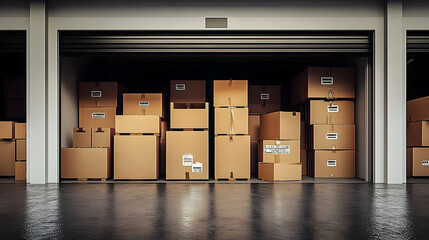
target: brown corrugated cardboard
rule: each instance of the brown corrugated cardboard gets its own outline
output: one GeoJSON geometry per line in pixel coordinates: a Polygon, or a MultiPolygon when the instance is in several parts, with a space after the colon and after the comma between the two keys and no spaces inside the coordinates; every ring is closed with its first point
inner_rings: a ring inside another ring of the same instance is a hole
{"type": "Polygon", "coordinates": [[[208,131],[167,131],[166,172],[166,180],[208,180],[209,175],[208,152],[209,145],[208,140],[208,131]]]}
{"type": "Polygon", "coordinates": [[[316,150],[344,149],[344,150],[355,149],[355,125],[314,125],[310,127],[310,148],[316,150]]]}
{"type": "Polygon", "coordinates": [[[300,163],[300,140],[261,140],[259,143],[258,154],[258,158],[259,162],[284,163],[300,163]]]}
{"type": "Polygon", "coordinates": [[[411,122],[407,123],[407,147],[408,147],[429,146],[429,121],[421,121],[417,122],[411,122]]]}
{"type": "Polygon", "coordinates": [[[411,100],[407,102],[407,122],[422,121],[429,120],[429,111],[427,111],[429,104],[429,96],[421,98],[412,100],[411,100]]]}
{"type": "Polygon", "coordinates": [[[276,112],[262,115],[261,117],[260,136],[260,140],[300,140],[300,125],[301,121],[299,112],[276,112]]]}
{"type": "Polygon", "coordinates": [[[14,139],[15,137],[15,122],[7,121],[0,121],[0,139],[14,139]]]}
{"type": "Polygon", "coordinates": [[[249,127],[249,131],[248,132],[251,138],[251,141],[257,141],[261,138],[259,138],[260,132],[260,120],[261,116],[259,115],[249,115],[249,119],[248,123],[249,127]]]}
{"type": "Polygon", "coordinates": [[[16,140],[16,156],[15,160],[18,161],[25,161],[26,159],[27,148],[26,147],[26,139],[20,139],[16,140]]]}
{"type": "Polygon", "coordinates": [[[215,134],[248,134],[249,127],[248,126],[249,117],[248,112],[248,108],[240,108],[231,107],[227,108],[215,108],[215,134]]]}
{"type": "Polygon", "coordinates": [[[257,173],[258,157],[258,141],[251,141],[251,174],[255,174],[257,173]]]}
{"type": "Polygon", "coordinates": [[[127,136],[115,135],[114,140],[115,151],[114,152],[114,179],[120,180],[121,179],[158,179],[159,173],[158,169],[159,163],[159,136],[151,135],[131,135],[127,136]]]}
{"type": "Polygon", "coordinates": [[[15,141],[13,140],[0,140],[0,176],[14,176],[15,172],[15,141]]]}
{"type": "Polygon", "coordinates": [[[84,128],[114,128],[115,124],[116,108],[79,108],[79,127],[84,128]]]}
{"type": "Polygon", "coordinates": [[[157,115],[164,119],[165,113],[164,102],[165,102],[163,94],[159,93],[123,93],[123,115],[157,115]]]}
{"type": "Polygon", "coordinates": [[[26,162],[24,161],[18,161],[20,162],[15,162],[15,180],[18,181],[25,181],[26,179],[26,162]]]}
{"type": "Polygon", "coordinates": [[[303,149],[307,149],[307,143],[306,138],[307,140],[306,133],[306,126],[304,121],[301,121],[300,130],[300,148],[303,149]]]}
{"type": "Polygon", "coordinates": [[[311,158],[314,162],[314,178],[355,178],[355,150],[341,150],[333,151],[319,150],[317,151],[311,151],[311,158]]]}
{"type": "Polygon", "coordinates": [[[160,119],[159,115],[116,115],[116,125],[115,129],[116,133],[138,133],[159,134],[160,132],[160,119]]]}
{"type": "Polygon", "coordinates": [[[98,107],[117,108],[117,82],[79,82],[79,108],[93,108],[98,107]]]}
{"type": "Polygon", "coordinates": [[[203,103],[176,103],[170,102],[170,125],[171,129],[199,128],[204,129],[208,128],[209,116],[209,102],[203,103]]]}
{"type": "Polygon", "coordinates": [[[15,139],[26,139],[26,123],[15,123],[15,139]]]}
{"type": "Polygon", "coordinates": [[[112,157],[111,148],[61,148],[61,178],[111,178],[111,172],[112,157]]]}
{"type": "Polygon", "coordinates": [[[170,102],[187,103],[205,103],[205,95],[206,91],[205,86],[205,80],[170,80],[170,102]]]}
{"type": "Polygon", "coordinates": [[[306,149],[302,149],[301,148],[300,155],[301,160],[300,160],[302,167],[302,175],[307,176],[307,151],[306,149]]]}
{"type": "Polygon", "coordinates": [[[114,132],[115,130],[112,128],[92,128],[92,142],[91,147],[94,148],[109,148],[113,147],[113,143],[112,145],[114,132]]]}
{"type": "Polygon", "coordinates": [[[354,101],[333,101],[315,100],[311,100],[310,103],[309,125],[324,124],[354,124],[354,101]]]}
{"type": "Polygon", "coordinates": [[[417,147],[413,148],[408,148],[411,150],[407,150],[408,155],[408,159],[412,162],[408,165],[411,165],[412,169],[412,176],[417,177],[429,176],[429,148],[417,147]]]}
{"type": "Polygon", "coordinates": [[[262,114],[269,113],[281,110],[281,85],[271,85],[273,86],[265,85],[249,85],[249,114],[262,114]]]}
{"type": "Polygon", "coordinates": [[[298,180],[302,180],[301,169],[302,168],[301,164],[297,163],[298,164],[278,163],[266,163],[260,162],[258,166],[258,178],[263,180],[270,181],[277,181],[298,180]]]}
{"type": "Polygon", "coordinates": [[[73,147],[79,148],[80,147],[90,148],[91,146],[92,137],[91,128],[73,128],[73,147]]]}
{"type": "Polygon", "coordinates": [[[248,80],[214,80],[213,86],[214,90],[214,107],[236,106],[247,107],[248,105],[248,80]]]}
{"type": "Polygon", "coordinates": [[[246,179],[250,179],[250,136],[215,136],[215,179],[233,178],[246,179]]]}

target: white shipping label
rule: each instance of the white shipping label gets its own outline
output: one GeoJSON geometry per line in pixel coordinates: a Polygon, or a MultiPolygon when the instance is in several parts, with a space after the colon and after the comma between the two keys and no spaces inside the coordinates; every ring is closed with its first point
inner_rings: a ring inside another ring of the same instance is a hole
{"type": "Polygon", "coordinates": [[[93,112],[92,115],[93,120],[94,118],[97,119],[104,119],[105,117],[105,113],[103,112],[93,112]]]}
{"type": "Polygon", "coordinates": [[[193,155],[191,154],[183,154],[182,157],[182,166],[192,166],[193,162],[193,155]]]}
{"type": "Polygon", "coordinates": [[[94,98],[101,98],[102,96],[102,91],[91,91],[91,97],[94,98]]]}
{"type": "Polygon", "coordinates": [[[337,161],[335,160],[327,160],[327,167],[336,167],[337,165],[337,161]]]}
{"type": "Polygon", "coordinates": [[[422,166],[429,166],[429,161],[427,160],[423,160],[422,162],[422,166]]]}
{"type": "Polygon", "coordinates": [[[261,93],[260,98],[262,100],[269,100],[270,96],[270,94],[268,93],[261,93]]]}
{"type": "Polygon", "coordinates": [[[338,133],[326,133],[326,139],[329,140],[337,140],[338,138],[338,133]]]}
{"type": "Polygon", "coordinates": [[[334,81],[333,77],[321,77],[321,85],[333,85],[334,81]]]}
{"type": "Polygon", "coordinates": [[[329,113],[335,113],[339,112],[339,106],[337,105],[331,105],[333,106],[328,106],[327,109],[329,113]]]}
{"type": "Polygon", "coordinates": [[[139,101],[139,107],[149,107],[150,106],[150,102],[148,101],[139,101]]]}
{"type": "Polygon", "coordinates": [[[203,164],[199,162],[195,162],[197,163],[193,163],[192,166],[192,172],[196,172],[199,173],[203,172],[203,164]]]}
{"type": "Polygon", "coordinates": [[[265,153],[278,154],[290,154],[290,145],[265,145],[264,150],[265,148],[265,153]]]}
{"type": "Polygon", "coordinates": [[[187,90],[186,89],[186,84],[176,84],[175,86],[176,90],[181,91],[187,90]]]}

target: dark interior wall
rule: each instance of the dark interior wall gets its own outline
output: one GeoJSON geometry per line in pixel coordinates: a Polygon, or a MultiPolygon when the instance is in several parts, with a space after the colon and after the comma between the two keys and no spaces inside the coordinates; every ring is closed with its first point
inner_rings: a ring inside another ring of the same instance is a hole
{"type": "Polygon", "coordinates": [[[408,53],[407,56],[408,63],[407,64],[407,100],[410,100],[422,97],[429,96],[429,53],[408,53]]]}

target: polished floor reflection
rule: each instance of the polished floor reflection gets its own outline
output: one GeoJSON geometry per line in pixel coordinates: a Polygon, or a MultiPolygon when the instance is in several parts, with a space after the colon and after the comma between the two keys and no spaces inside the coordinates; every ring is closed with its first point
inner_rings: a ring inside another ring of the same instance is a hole
{"type": "Polygon", "coordinates": [[[427,226],[429,222],[429,184],[390,185],[352,184],[212,184],[177,184],[173,183],[147,184],[117,184],[74,184],[46,185],[0,184],[0,239],[182,239],[364,239],[368,238],[385,239],[425,239],[427,235],[427,226]]]}

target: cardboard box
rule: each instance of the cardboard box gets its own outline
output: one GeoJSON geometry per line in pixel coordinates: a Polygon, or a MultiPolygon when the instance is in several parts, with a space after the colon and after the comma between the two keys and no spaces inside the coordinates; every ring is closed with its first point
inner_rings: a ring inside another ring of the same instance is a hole
{"type": "Polygon", "coordinates": [[[91,128],[73,128],[73,147],[78,148],[82,147],[83,148],[91,148],[92,136],[91,128]]]}
{"type": "Polygon", "coordinates": [[[91,147],[94,148],[109,148],[113,147],[113,143],[112,145],[114,132],[115,130],[112,128],[92,128],[92,142],[91,147]]]}
{"type": "Polygon", "coordinates": [[[276,112],[262,115],[261,117],[260,136],[260,140],[300,140],[300,125],[301,121],[299,112],[276,112]]]}
{"type": "Polygon", "coordinates": [[[260,132],[260,120],[261,116],[259,115],[249,115],[249,120],[248,122],[249,128],[248,132],[251,138],[251,141],[257,141],[261,138],[259,138],[260,132]]]}
{"type": "Polygon", "coordinates": [[[166,172],[166,180],[208,180],[209,168],[208,154],[209,150],[208,135],[208,131],[167,131],[166,172]]]}
{"type": "Polygon", "coordinates": [[[258,158],[259,162],[283,163],[300,163],[300,140],[261,140],[259,143],[258,154],[258,158]]]}
{"type": "Polygon", "coordinates": [[[251,174],[255,174],[257,173],[258,159],[258,141],[251,141],[251,174]]]}
{"type": "Polygon", "coordinates": [[[228,178],[241,179],[250,179],[250,136],[246,135],[247,136],[215,136],[215,180],[228,178]]]}
{"type": "Polygon", "coordinates": [[[262,114],[269,113],[277,111],[281,111],[281,85],[249,85],[249,114],[262,114]]]}
{"type": "Polygon", "coordinates": [[[165,140],[166,138],[166,132],[168,129],[168,122],[166,120],[162,120],[164,121],[161,121],[160,138],[165,140]]]}
{"type": "Polygon", "coordinates": [[[300,163],[295,164],[281,163],[266,163],[260,162],[258,166],[259,169],[258,174],[258,178],[263,180],[270,181],[276,181],[297,180],[302,180],[301,169],[302,167],[300,163]]]}
{"type": "Polygon", "coordinates": [[[116,133],[139,133],[156,134],[160,134],[160,119],[159,115],[116,115],[116,124],[115,129],[116,133]]]}
{"type": "Polygon", "coordinates": [[[307,136],[306,137],[307,132],[306,129],[306,125],[304,121],[301,121],[300,126],[301,130],[300,128],[300,148],[303,149],[307,149],[307,140],[306,142],[307,136]]]}
{"type": "Polygon", "coordinates": [[[310,127],[310,149],[319,150],[326,150],[339,149],[348,150],[355,149],[355,125],[314,125],[310,127]]]}
{"type": "Polygon", "coordinates": [[[131,180],[146,179],[150,179],[154,180],[158,179],[159,173],[158,169],[159,163],[159,136],[151,135],[114,135],[114,142],[115,149],[114,154],[114,179],[118,180],[125,179],[131,180]]]}
{"type": "Polygon", "coordinates": [[[334,151],[318,150],[316,151],[309,151],[312,153],[310,154],[311,160],[308,161],[313,161],[314,167],[314,171],[313,176],[316,178],[355,178],[355,150],[340,150],[334,151]]]}
{"type": "Polygon", "coordinates": [[[26,143],[26,139],[19,139],[15,141],[16,143],[16,156],[15,160],[18,161],[25,161],[27,156],[26,154],[27,152],[26,143]]]}
{"type": "Polygon", "coordinates": [[[354,101],[333,101],[315,100],[311,100],[310,103],[309,125],[324,124],[354,124],[354,101]]]}
{"type": "Polygon", "coordinates": [[[114,128],[115,124],[116,108],[79,108],[79,127],[84,128],[114,128]]]}
{"type": "Polygon", "coordinates": [[[14,139],[15,137],[15,122],[9,121],[0,121],[0,139],[14,139]]]}
{"type": "Polygon", "coordinates": [[[112,153],[112,148],[61,148],[61,178],[67,179],[68,178],[101,178],[106,179],[111,177],[112,153]]]}
{"type": "Polygon", "coordinates": [[[79,108],[94,108],[98,107],[111,108],[117,108],[117,82],[79,82],[79,108]]]}
{"type": "Polygon", "coordinates": [[[429,146],[429,121],[421,121],[417,122],[411,122],[407,123],[407,147],[408,147],[429,146]]]}
{"type": "Polygon", "coordinates": [[[214,90],[214,107],[222,107],[233,106],[248,107],[248,80],[214,80],[213,84],[214,90]]]}
{"type": "Polygon", "coordinates": [[[305,149],[301,149],[300,154],[300,156],[301,160],[300,160],[302,167],[302,174],[303,176],[307,176],[308,175],[307,172],[307,150],[305,149]]]}
{"type": "MultiPolygon", "coordinates": [[[[413,147],[415,148],[407,148],[407,162],[409,162],[410,163],[406,165],[412,169],[411,174],[412,172],[412,176],[417,177],[429,176],[429,148],[417,147],[413,147]]],[[[407,168],[407,172],[408,174],[408,170],[407,168]]]]}
{"type": "Polygon", "coordinates": [[[421,98],[420,98],[408,101],[407,104],[407,122],[422,121],[424,121],[429,120],[429,111],[427,111],[429,104],[429,96],[421,98]]]}
{"type": "Polygon", "coordinates": [[[206,91],[205,84],[205,80],[170,80],[170,101],[180,103],[204,103],[206,99],[205,95],[206,91]]]}
{"type": "Polygon", "coordinates": [[[4,109],[5,117],[9,119],[19,120],[21,121],[25,121],[26,115],[26,99],[4,99],[4,109]]]}
{"type": "Polygon", "coordinates": [[[232,107],[228,108],[215,108],[215,134],[248,134],[249,127],[248,126],[249,117],[248,112],[248,108],[239,108],[232,107]]]}
{"type": "Polygon", "coordinates": [[[26,179],[26,162],[24,161],[17,161],[19,162],[15,162],[15,181],[25,181],[26,179]]]}
{"type": "Polygon", "coordinates": [[[164,119],[165,113],[164,102],[165,102],[163,94],[159,93],[123,93],[123,115],[157,115],[164,119]]]}
{"type": "Polygon", "coordinates": [[[170,127],[173,129],[183,129],[188,128],[207,129],[209,126],[209,102],[203,103],[176,103],[170,102],[170,127]]]}
{"type": "Polygon", "coordinates": [[[15,139],[26,139],[26,123],[15,123],[15,139]]]}
{"type": "Polygon", "coordinates": [[[14,176],[15,172],[15,140],[1,140],[0,143],[0,176],[14,176]]]}

